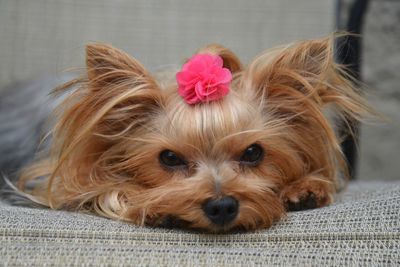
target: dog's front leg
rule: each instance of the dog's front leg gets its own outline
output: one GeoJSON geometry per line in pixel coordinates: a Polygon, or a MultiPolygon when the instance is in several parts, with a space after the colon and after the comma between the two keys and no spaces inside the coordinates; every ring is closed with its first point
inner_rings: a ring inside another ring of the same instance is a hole
{"type": "Polygon", "coordinates": [[[284,186],[280,194],[280,196],[287,211],[297,211],[317,208],[321,207],[326,206],[332,203],[335,191],[335,187],[333,182],[323,177],[316,175],[311,174],[300,179],[294,181],[284,186]]]}

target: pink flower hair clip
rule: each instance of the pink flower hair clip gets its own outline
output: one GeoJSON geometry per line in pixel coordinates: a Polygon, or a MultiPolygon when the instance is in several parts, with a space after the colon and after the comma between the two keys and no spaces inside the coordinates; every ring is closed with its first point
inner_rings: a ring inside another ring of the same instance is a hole
{"type": "Polygon", "coordinates": [[[229,86],[232,79],[232,75],[229,69],[223,67],[223,61],[220,56],[211,54],[195,54],[188,62],[184,64],[181,71],[176,74],[176,78],[178,85],[178,92],[188,104],[194,104],[202,102],[208,102],[220,99],[229,93],[229,86]]]}

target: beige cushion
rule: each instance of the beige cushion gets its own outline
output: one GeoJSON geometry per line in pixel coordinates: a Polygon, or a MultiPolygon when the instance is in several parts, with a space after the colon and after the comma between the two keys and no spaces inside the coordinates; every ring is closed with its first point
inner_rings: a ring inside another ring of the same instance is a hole
{"type": "Polygon", "coordinates": [[[290,213],[287,218],[270,229],[249,233],[219,235],[192,233],[185,231],[143,228],[90,215],[51,210],[9,206],[5,203],[0,204],[0,261],[6,265],[34,265],[53,264],[62,266],[80,264],[94,265],[167,266],[252,266],[258,265],[311,266],[398,266],[400,262],[399,252],[400,248],[400,182],[385,183],[381,182],[359,182],[351,185],[335,204],[329,207],[314,210],[290,213]]]}

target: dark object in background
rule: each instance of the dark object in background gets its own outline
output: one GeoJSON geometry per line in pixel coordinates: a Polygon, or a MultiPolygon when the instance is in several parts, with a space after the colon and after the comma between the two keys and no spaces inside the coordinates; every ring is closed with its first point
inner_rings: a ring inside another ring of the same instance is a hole
{"type": "MultiPolygon", "coordinates": [[[[359,36],[347,36],[338,39],[337,48],[337,60],[338,62],[347,66],[350,73],[357,81],[361,81],[362,46],[362,38],[359,36]]],[[[357,159],[358,151],[357,151],[360,128],[359,122],[353,121],[349,122],[353,135],[346,136],[346,138],[342,143],[342,148],[348,163],[349,172],[351,179],[355,179],[356,175],[357,159]]],[[[338,25],[339,29],[355,34],[359,35],[361,34],[365,15],[368,7],[369,0],[355,0],[350,7],[347,24],[344,29],[341,29],[340,25],[338,25]]],[[[341,12],[341,0],[338,0],[338,8],[337,12],[341,12]]],[[[346,129],[346,125],[343,124],[342,129],[346,129]]],[[[336,22],[340,24],[340,19],[336,22]]],[[[341,134],[345,134],[343,131],[341,134]]]]}

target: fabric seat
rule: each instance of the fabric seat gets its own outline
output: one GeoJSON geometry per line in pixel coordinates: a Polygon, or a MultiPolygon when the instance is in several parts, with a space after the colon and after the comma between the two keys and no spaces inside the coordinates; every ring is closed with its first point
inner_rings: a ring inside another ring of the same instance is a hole
{"type": "Polygon", "coordinates": [[[395,182],[353,182],[346,191],[339,196],[336,203],[328,207],[313,210],[289,213],[286,218],[269,229],[248,233],[239,233],[219,235],[195,233],[181,230],[154,229],[134,226],[127,223],[115,221],[86,214],[14,206],[4,203],[0,203],[0,261],[5,265],[27,266],[38,265],[79,265],[178,266],[245,266],[268,265],[303,266],[400,266],[400,181],[395,182]]]}

